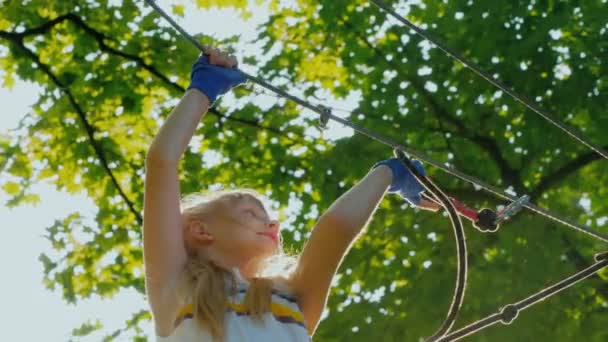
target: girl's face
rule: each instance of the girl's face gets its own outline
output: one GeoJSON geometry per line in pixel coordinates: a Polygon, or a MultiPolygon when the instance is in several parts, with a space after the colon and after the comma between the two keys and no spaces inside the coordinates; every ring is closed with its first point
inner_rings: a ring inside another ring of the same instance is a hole
{"type": "Polygon", "coordinates": [[[263,258],[274,254],[280,249],[280,229],[278,221],[270,218],[262,202],[250,194],[234,194],[221,199],[204,228],[212,238],[211,245],[221,254],[239,263],[250,260],[263,258]]]}

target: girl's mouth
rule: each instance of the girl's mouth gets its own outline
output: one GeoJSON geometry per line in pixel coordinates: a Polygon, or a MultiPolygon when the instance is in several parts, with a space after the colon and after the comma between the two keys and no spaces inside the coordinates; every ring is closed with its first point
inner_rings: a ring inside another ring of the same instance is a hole
{"type": "Polygon", "coordinates": [[[259,235],[263,235],[268,237],[272,239],[275,243],[278,241],[278,236],[276,234],[269,232],[264,232],[262,233],[258,233],[259,235]]]}

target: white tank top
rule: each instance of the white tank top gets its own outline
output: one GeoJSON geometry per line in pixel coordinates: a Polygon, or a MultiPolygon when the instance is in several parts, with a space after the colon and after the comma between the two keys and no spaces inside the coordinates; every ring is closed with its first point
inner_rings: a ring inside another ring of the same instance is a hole
{"type": "MultiPolygon", "coordinates": [[[[271,299],[271,312],[264,313],[262,325],[252,319],[246,311],[244,305],[245,296],[249,283],[236,271],[238,293],[228,296],[228,306],[224,320],[225,342],[291,341],[296,342],[305,342],[312,341],[310,336],[302,313],[297,303],[296,298],[284,291],[273,289],[271,299]]],[[[188,304],[181,309],[176,318],[174,331],[167,337],[156,336],[156,342],[213,342],[209,332],[201,327],[194,321],[192,304],[188,304]]]]}

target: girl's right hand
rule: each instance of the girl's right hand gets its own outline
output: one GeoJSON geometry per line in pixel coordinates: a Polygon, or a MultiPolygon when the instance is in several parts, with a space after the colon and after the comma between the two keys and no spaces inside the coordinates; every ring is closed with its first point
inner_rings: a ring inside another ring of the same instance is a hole
{"type": "Polygon", "coordinates": [[[216,48],[208,47],[203,47],[204,54],[208,56],[209,62],[211,64],[221,66],[228,68],[233,68],[238,66],[238,61],[234,55],[228,55],[224,53],[220,50],[216,48]]]}
{"type": "Polygon", "coordinates": [[[209,99],[210,104],[213,104],[217,98],[237,86],[246,82],[246,76],[237,68],[238,62],[236,57],[224,53],[217,49],[206,47],[204,51],[193,65],[190,77],[190,84],[187,89],[195,88],[204,93],[209,99]]]}

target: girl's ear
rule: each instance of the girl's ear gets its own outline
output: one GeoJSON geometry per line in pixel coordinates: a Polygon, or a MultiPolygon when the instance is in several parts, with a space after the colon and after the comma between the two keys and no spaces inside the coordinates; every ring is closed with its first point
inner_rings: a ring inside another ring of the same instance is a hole
{"type": "Polygon", "coordinates": [[[206,245],[210,244],[214,241],[214,237],[209,231],[207,225],[198,219],[192,219],[188,224],[187,229],[188,235],[199,243],[206,245]]]}

